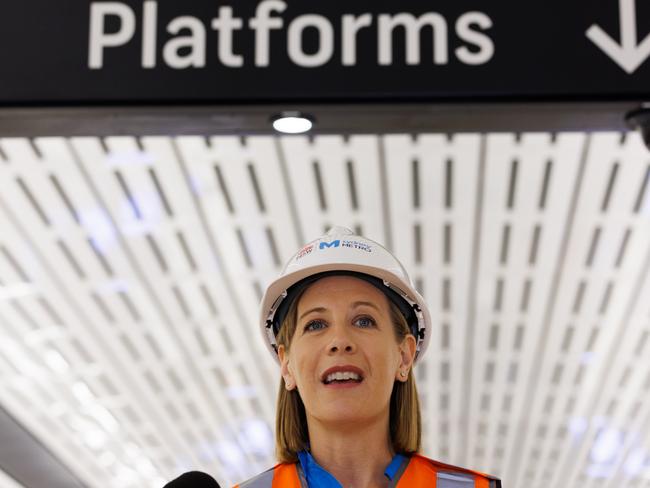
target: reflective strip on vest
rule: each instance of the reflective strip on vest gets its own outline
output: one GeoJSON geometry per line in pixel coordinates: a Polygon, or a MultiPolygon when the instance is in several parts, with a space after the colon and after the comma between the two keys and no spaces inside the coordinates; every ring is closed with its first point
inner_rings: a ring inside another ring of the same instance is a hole
{"type": "Polygon", "coordinates": [[[293,488],[307,488],[307,484],[303,477],[298,474],[297,464],[279,464],[274,467],[240,484],[234,486],[234,488],[280,488],[284,487],[293,488]]]}
{"type": "Polygon", "coordinates": [[[272,468],[240,484],[234,486],[233,488],[271,488],[273,481],[275,472],[275,468],[272,468]]]}
{"type": "MultiPolygon", "coordinates": [[[[395,488],[501,488],[500,481],[483,474],[440,463],[418,455],[413,455],[397,472],[395,478],[389,486],[395,488]]],[[[293,464],[280,464],[239,485],[233,488],[308,488],[306,481],[299,468],[299,463],[293,464]]]]}
{"type": "Polygon", "coordinates": [[[440,488],[483,488],[482,483],[479,484],[482,479],[477,477],[464,474],[438,472],[437,479],[437,486],[440,488]]]}
{"type": "Polygon", "coordinates": [[[459,468],[441,463],[416,454],[411,457],[406,468],[403,475],[397,479],[390,485],[399,488],[423,488],[427,486],[437,488],[500,488],[500,482],[481,473],[459,468]]]}

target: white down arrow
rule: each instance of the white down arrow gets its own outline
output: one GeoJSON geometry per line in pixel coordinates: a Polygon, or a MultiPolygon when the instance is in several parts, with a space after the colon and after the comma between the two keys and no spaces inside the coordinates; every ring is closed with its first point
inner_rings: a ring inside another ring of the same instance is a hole
{"type": "Polygon", "coordinates": [[[587,37],[619,65],[624,70],[631,75],[650,55],[650,34],[648,34],[642,42],[638,44],[636,17],[636,0],[619,0],[621,42],[619,43],[613,39],[596,24],[592,25],[586,32],[587,37]]]}

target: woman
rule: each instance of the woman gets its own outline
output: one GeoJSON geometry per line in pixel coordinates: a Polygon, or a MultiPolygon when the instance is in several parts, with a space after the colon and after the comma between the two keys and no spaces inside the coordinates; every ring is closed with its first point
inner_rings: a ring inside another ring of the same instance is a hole
{"type": "Polygon", "coordinates": [[[269,349],[281,367],[282,378],[279,392],[276,422],[276,453],[280,463],[273,468],[237,486],[241,488],[286,487],[320,488],[341,487],[432,487],[443,488],[499,487],[501,482],[486,475],[436,462],[417,454],[421,446],[420,411],[412,366],[426,349],[431,329],[429,312],[422,298],[414,288],[401,264],[383,246],[337,226],[319,239],[303,247],[289,262],[278,279],[267,288],[262,304],[261,326],[269,349]]]}

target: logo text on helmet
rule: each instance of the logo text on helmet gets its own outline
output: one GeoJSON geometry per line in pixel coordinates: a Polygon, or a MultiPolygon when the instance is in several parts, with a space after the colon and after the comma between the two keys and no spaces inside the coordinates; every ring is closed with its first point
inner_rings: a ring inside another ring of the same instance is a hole
{"type": "Polygon", "coordinates": [[[368,244],[363,242],[352,240],[346,240],[342,242],[342,247],[348,247],[367,252],[372,252],[372,247],[368,244]]]}
{"type": "Polygon", "coordinates": [[[351,248],[367,252],[372,252],[372,246],[366,243],[360,241],[350,240],[340,240],[338,239],[330,242],[324,241],[319,242],[319,249],[322,250],[329,248],[336,248],[340,247],[347,248],[351,248]]]}
{"type": "Polygon", "coordinates": [[[323,249],[327,247],[327,248],[334,247],[339,247],[340,243],[340,240],[333,240],[335,241],[327,242],[321,241],[319,244],[319,249],[323,249]]]}

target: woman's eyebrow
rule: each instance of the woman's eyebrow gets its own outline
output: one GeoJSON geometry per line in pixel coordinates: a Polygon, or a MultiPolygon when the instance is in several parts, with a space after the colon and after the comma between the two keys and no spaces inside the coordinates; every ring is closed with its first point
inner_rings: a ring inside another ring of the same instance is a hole
{"type": "Polygon", "coordinates": [[[300,316],[298,320],[300,320],[307,315],[314,312],[320,312],[318,313],[325,312],[327,309],[324,307],[316,307],[306,311],[302,314],[300,316]]]}
{"type": "MultiPolygon", "coordinates": [[[[378,306],[371,302],[365,301],[357,301],[353,302],[352,306],[356,308],[360,306],[368,306],[373,308],[378,311],[381,311],[378,306]]],[[[301,314],[298,320],[300,320],[309,314],[316,312],[321,313],[327,311],[327,308],[323,307],[315,307],[308,310],[301,314]]]]}
{"type": "Polygon", "coordinates": [[[381,311],[378,306],[371,302],[365,301],[357,301],[353,303],[354,308],[355,307],[362,306],[368,306],[373,308],[378,311],[381,311]]]}

